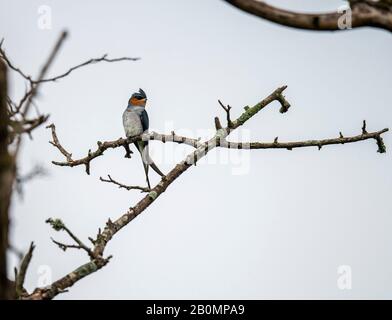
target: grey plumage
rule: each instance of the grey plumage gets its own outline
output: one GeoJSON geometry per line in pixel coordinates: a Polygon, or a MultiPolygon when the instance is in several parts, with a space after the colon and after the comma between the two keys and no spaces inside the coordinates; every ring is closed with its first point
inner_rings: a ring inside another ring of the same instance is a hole
{"type": "MultiPolygon", "coordinates": [[[[142,134],[144,131],[148,130],[148,125],[147,123],[147,128],[144,128],[141,119],[141,115],[143,112],[146,113],[144,107],[139,106],[135,106],[133,107],[129,107],[124,111],[123,116],[123,124],[126,136],[129,137],[136,136],[142,134]]],[[[148,120],[148,115],[147,118],[148,120]]]]}

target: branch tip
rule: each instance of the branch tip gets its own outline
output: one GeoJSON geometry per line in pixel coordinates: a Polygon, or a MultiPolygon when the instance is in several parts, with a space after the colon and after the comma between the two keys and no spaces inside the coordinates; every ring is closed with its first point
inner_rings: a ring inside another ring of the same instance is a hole
{"type": "Polygon", "coordinates": [[[20,267],[19,272],[18,272],[15,267],[15,277],[16,275],[15,282],[16,295],[18,298],[20,297],[27,294],[27,292],[24,287],[24,284],[27,271],[28,268],[33,255],[33,252],[35,248],[34,242],[31,242],[30,245],[29,249],[23,258],[20,267]]]}
{"type": "Polygon", "coordinates": [[[218,117],[216,117],[214,118],[215,126],[215,127],[217,131],[222,129],[223,128],[218,117]]]}
{"type": "Polygon", "coordinates": [[[367,126],[366,121],[367,120],[363,120],[362,133],[363,134],[367,134],[368,133],[366,129],[366,124],[367,126]]]}
{"type": "Polygon", "coordinates": [[[380,153],[386,153],[386,147],[384,143],[383,138],[382,139],[381,135],[379,135],[375,138],[376,140],[376,141],[378,148],[377,152],[380,153]]]}

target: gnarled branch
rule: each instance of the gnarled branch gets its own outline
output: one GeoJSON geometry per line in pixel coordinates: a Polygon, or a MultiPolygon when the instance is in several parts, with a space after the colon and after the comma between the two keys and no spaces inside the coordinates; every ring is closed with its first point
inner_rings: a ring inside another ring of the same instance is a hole
{"type": "Polygon", "coordinates": [[[252,0],[223,0],[228,3],[246,12],[272,22],[289,27],[301,29],[323,31],[337,31],[354,28],[365,27],[374,27],[392,31],[392,4],[390,0],[381,0],[377,1],[365,0],[349,0],[351,13],[343,12],[334,12],[310,14],[290,11],[278,8],[268,4],[264,1],[252,0]],[[351,25],[346,25],[342,26],[341,22],[345,14],[351,14],[351,25]]]}
{"type": "Polygon", "coordinates": [[[111,149],[115,149],[121,147],[127,148],[130,144],[141,140],[145,141],[152,140],[162,141],[163,143],[170,142],[181,144],[185,144],[197,148],[201,144],[199,139],[190,138],[176,135],[173,131],[171,134],[160,134],[155,132],[145,133],[139,136],[127,138],[120,138],[116,140],[102,142],[97,140],[97,147],[94,151],[88,150],[87,156],[77,159],[72,159],[72,154],[67,151],[66,150],[59,141],[56,131],[55,125],[52,124],[46,127],[51,129],[52,139],[49,143],[56,147],[64,156],[67,160],[62,162],[58,161],[52,161],[52,163],[58,166],[64,166],[73,167],[83,165],[85,165],[87,174],[90,174],[90,162],[96,158],[103,155],[106,150],[111,149]]]}
{"type": "MultiPolygon", "coordinates": [[[[23,285],[26,272],[34,248],[33,244],[23,261],[20,270],[15,272],[15,282],[10,287],[10,282],[7,277],[7,263],[6,254],[9,247],[8,238],[8,231],[9,219],[8,212],[14,184],[17,183],[16,190],[20,189],[20,182],[30,179],[33,175],[23,177],[17,176],[16,164],[22,140],[23,134],[28,134],[31,138],[31,133],[37,128],[47,121],[49,116],[40,114],[38,108],[36,117],[30,117],[29,112],[32,106],[36,107],[34,100],[42,84],[48,82],[55,81],[65,77],[75,70],[94,63],[105,62],[134,61],[139,59],[126,57],[110,59],[105,55],[99,58],[89,60],[71,68],[64,73],[50,78],[46,78],[49,69],[59,52],[67,36],[67,32],[63,31],[60,35],[43,66],[39,71],[37,78],[32,77],[13,64],[6,54],[3,45],[4,41],[0,40],[0,299],[14,298],[14,285],[20,298],[24,298],[25,291],[23,285]],[[6,67],[21,76],[27,83],[26,91],[19,101],[14,101],[8,96],[7,87],[6,67]],[[14,143],[13,153],[9,152],[8,147],[14,143]]],[[[97,265],[105,265],[109,259],[96,258],[92,256],[92,251],[77,238],[65,225],[62,230],[66,231],[76,243],[76,245],[63,245],[63,247],[85,249],[97,265]]],[[[64,149],[59,149],[67,158],[71,158],[64,149]]],[[[58,289],[57,293],[64,292],[58,289]]],[[[53,241],[59,246],[59,242],[53,241]]],[[[78,270],[84,272],[84,268],[78,270]]]]}
{"type": "MultiPolygon", "coordinates": [[[[45,288],[36,288],[32,294],[26,298],[33,299],[51,299],[71,286],[84,277],[93,273],[105,266],[111,257],[104,258],[104,252],[107,245],[119,231],[127,225],[140,214],[146,210],[174,181],[209,152],[213,149],[220,146],[229,147],[231,143],[226,141],[226,139],[230,132],[243,125],[265,107],[275,101],[277,101],[281,104],[280,112],[284,113],[288,111],[290,105],[283,95],[286,86],[275,90],[271,95],[264,99],[253,107],[245,107],[244,111],[237,119],[233,121],[231,126],[224,127],[220,126],[212,138],[204,142],[194,141],[195,150],[190,153],[184,160],[179,163],[154,187],[135,205],[114,221],[109,219],[102,231],[100,228],[95,239],[89,238],[94,246],[92,249],[92,260],[66,275],[45,288]]],[[[372,133],[362,132],[360,136],[344,137],[341,133],[339,138],[324,140],[313,140],[300,142],[280,143],[277,139],[271,144],[250,143],[250,149],[269,148],[286,148],[305,147],[313,145],[319,146],[331,144],[340,144],[372,139],[380,140],[381,135],[388,130],[386,129],[372,133]]],[[[116,148],[128,143],[136,141],[143,138],[139,136],[132,139],[121,139],[114,141],[102,143],[98,143],[98,149],[94,152],[90,152],[88,157],[78,160],[66,161],[63,165],[72,167],[78,164],[71,165],[73,161],[78,161],[79,164],[85,164],[100,155],[109,148],[116,148]]],[[[115,181],[109,176],[109,182],[119,185],[120,187],[125,186],[115,181]]],[[[153,135],[146,135],[148,140],[153,135]]],[[[62,223],[57,228],[63,228],[62,223]]],[[[54,127],[51,127],[53,136],[54,127]]],[[[179,144],[180,139],[175,139],[179,144]]],[[[163,137],[166,135],[157,135],[163,137]]]]}

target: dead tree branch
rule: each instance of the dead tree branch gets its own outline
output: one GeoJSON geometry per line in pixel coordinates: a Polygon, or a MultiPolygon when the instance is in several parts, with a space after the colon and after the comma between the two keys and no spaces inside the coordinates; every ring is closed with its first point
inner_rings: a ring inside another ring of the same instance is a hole
{"type": "Polygon", "coordinates": [[[181,144],[185,144],[196,148],[201,145],[200,140],[176,135],[173,131],[171,134],[161,134],[153,132],[143,134],[139,136],[128,138],[122,138],[112,141],[104,141],[106,142],[97,141],[97,147],[95,151],[88,150],[87,156],[79,159],[72,159],[72,154],[67,151],[66,150],[59,141],[56,131],[55,125],[52,124],[46,127],[51,129],[52,139],[49,143],[56,147],[66,159],[66,162],[52,161],[52,163],[58,166],[64,166],[73,167],[83,165],[86,167],[86,173],[90,175],[90,162],[96,158],[103,155],[106,150],[121,147],[127,148],[130,144],[140,140],[146,141],[149,140],[155,140],[163,142],[163,143],[170,142],[181,144]]]}
{"type": "Polygon", "coordinates": [[[358,142],[371,139],[375,139],[377,144],[379,153],[386,153],[386,148],[383,142],[381,135],[387,132],[390,129],[386,128],[379,131],[368,133],[368,132],[360,134],[355,136],[334,138],[330,139],[315,140],[311,140],[291,142],[278,142],[277,138],[275,141],[270,143],[262,142],[229,142],[225,140],[221,140],[217,141],[217,145],[220,147],[235,149],[284,149],[291,150],[295,148],[310,147],[317,147],[320,151],[323,146],[330,145],[334,145],[358,142]]]}
{"type": "Polygon", "coordinates": [[[47,82],[54,82],[67,76],[73,72],[74,71],[80,68],[88,65],[95,64],[101,62],[105,62],[112,63],[110,62],[131,61],[136,61],[141,59],[139,58],[125,57],[109,59],[105,53],[102,57],[98,58],[93,58],[86,61],[77,65],[72,67],[68,70],[62,74],[49,78],[38,80],[37,81],[33,80],[32,82],[35,83],[42,82],[40,83],[47,82]]]}
{"type": "Polygon", "coordinates": [[[229,105],[225,106],[219,99],[218,102],[220,105],[224,110],[226,113],[227,125],[230,129],[233,125],[233,123],[232,123],[230,114],[231,106],[229,105]]]}
{"type": "Polygon", "coordinates": [[[0,56],[4,61],[9,68],[17,73],[26,80],[30,82],[31,81],[32,81],[31,77],[27,75],[20,69],[13,65],[9,58],[7,56],[3,48],[2,47],[4,40],[3,38],[2,41],[0,43],[0,56]]]}
{"type": "Polygon", "coordinates": [[[79,238],[75,236],[65,224],[59,219],[54,219],[50,218],[46,220],[46,223],[50,224],[55,231],[65,231],[77,245],[66,245],[56,241],[52,239],[52,241],[65,251],[67,247],[68,248],[74,248],[81,249],[87,252],[87,253],[91,258],[95,258],[94,257],[93,253],[90,248],[85,245],[79,238]]]}
{"type": "MultiPolygon", "coordinates": [[[[67,76],[76,70],[88,65],[103,62],[135,61],[139,58],[130,58],[126,57],[110,59],[106,54],[99,58],[91,59],[76,66],[72,67],[64,73],[50,78],[45,77],[58,54],[67,36],[67,32],[63,31],[60,35],[48,57],[39,72],[37,78],[28,75],[15,65],[8,57],[3,47],[4,40],[0,40],[0,299],[14,298],[14,288],[11,288],[7,275],[7,265],[8,233],[9,217],[8,212],[14,184],[17,182],[17,191],[19,183],[29,179],[36,174],[25,177],[17,177],[16,166],[16,162],[19,153],[23,135],[27,134],[31,139],[33,131],[47,121],[49,117],[48,115],[41,115],[37,109],[37,117],[29,117],[29,113],[31,106],[35,106],[34,100],[37,95],[41,85],[47,82],[54,82],[67,76]],[[26,91],[19,101],[15,102],[8,96],[6,67],[21,76],[27,83],[26,91]],[[11,154],[8,147],[14,143],[13,153],[11,154]]],[[[34,246],[30,247],[31,253],[25,257],[27,262],[21,266],[19,274],[16,273],[16,290],[18,294],[23,296],[24,292],[23,285],[25,274],[34,246]]],[[[65,225],[62,230],[66,231],[72,239],[76,242],[78,247],[88,252],[92,259],[92,251],[79,240],[65,225]]],[[[60,150],[67,159],[73,156],[60,148],[60,150]]],[[[102,263],[101,258],[98,258],[97,263],[102,263]]]]}
{"type": "Polygon", "coordinates": [[[31,242],[29,249],[25,256],[23,258],[20,266],[19,271],[15,270],[16,277],[15,278],[16,293],[17,297],[18,298],[22,296],[27,294],[27,292],[24,286],[25,279],[28,267],[32,258],[33,252],[35,248],[35,246],[33,242],[31,242]]]}
{"type": "MultiPolygon", "coordinates": [[[[127,225],[140,214],[146,210],[158,197],[162,195],[173,182],[193,165],[195,164],[210,151],[219,146],[230,147],[230,143],[226,141],[227,136],[234,130],[243,125],[260,111],[273,102],[277,101],[281,104],[280,112],[284,113],[288,111],[290,105],[283,95],[286,86],[275,90],[271,95],[261,101],[253,107],[246,107],[244,112],[235,120],[233,121],[231,127],[222,127],[221,124],[212,138],[204,142],[200,142],[197,140],[191,140],[196,143],[192,145],[195,149],[182,161],[176,165],[173,169],[134,206],[114,221],[109,219],[102,231],[100,229],[95,239],[89,238],[94,246],[92,250],[91,261],[74,270],[45,288],[36,288],[32,294],[26,297],[28,299],[52,299],[58,294],[70,287],[83,278],[101,269],[108,263],[111,256],[104,258],[104,252],[107,245],[119,231],[127,225]]],[[[323,140],[314,140],[299,142],[279,143],[277,137],[273,143],[266,144],[254,143],[250,143],[250,149],[273,148],[289,148],[326,145],[331,144],[340,144],[361,141],[368,139],[381,139],[381,135],[387,131],[386,129],[371,133],[362,133],[361,135],[352,137],[344,137],[340,134],[339,138],[323,140]]],[[[77,160],[72,160],[56,165],[72,166],[89,163],[109,148],[115,148],[120,147],[127,143],[133,142],[144,138],[149,139],[153,135],[147,135],[136,137],[132,140],[121,139],[114,141],[102,143],[98,143],[98,149],[94,152],[89,152],[88,157],[77,160]]],[[[51,220],[53,225],[58,229],[64,229],[61,220],[51,220]]],[[[109,175],[109,180],[104,182],[109,182],[123,187],[123,185],[114,181],[109,175]]],[[[183,139],[172,139],[179,143],[183,139]]],[[[51,127],[53,137],[54,127],[51,127]]],[[[165,137],[165,135],[157,135],[161,137],[165,137]]],[[[54,147],[60,148],[54,143],[54,147]]]]}
{"type": "Polygon", "coordinates": [[[223,0],[241,10],[269,21],[286,26],[299,29],[323,31],[339,31],[353,28],[366,27],[372,27],[384,29],[391,32],[392,30],[392,4],[390,0],[381,0],[377,1],[365,0],[349,0],[351,13],[344,11],[338,11],[334,12],[310,14],[290,11],[278,8],[268,4],[264,1],[252,0],[223,0]],[[351,14],[351,25],[342,25],[342,22],[345,18],[344,14],[351,14]]]}
{"type": "Polygon", "coordinates": [[[20,102],[14,102],[7,96],[8,111],[10,118],[11,132],[9,142],[13,142],[16,139],[18,145],[21,143],[20,135],[26,133],[31,137],[31,132],[40,126],[48,120],[49,115],[39,115],[33,119],[26,119],[27,115],[34,100],[38,93],[39,87],[44,83],[51,82],[55,82],[66,77],[76,70],[86,66],[102,62],[111,63],[125,61],[136,61],[141,58],[124,57],[116,58],[108,58],[108,55],[106,54],[98,58],[93,58],[70,68],[62,74],[47,78],[45,78],[48,71],[60,49],[64,41],[67,37],[67,32],[63,31],[60,36],[48,58],[41,69],[36,79],[24,72],[13,64],[3,48],[3,41],[0,42],[0,59],[4,61],[9,68],[20,75],[24,79],[27,81],[28,86],[25,93],[19,101],[20,102]]]}
{"type": "Polygon", "coordinates": [[[142,192],[148,192],[152,191],[148,188],[139,186],[133,186],[125,185],[113,179],[112,178],[109,174],[107,179],[100,177],[100,181],[110,183],[112,183],[116,185],[121,189],[122,188],[128,190],[139,190],[142,192]]]}

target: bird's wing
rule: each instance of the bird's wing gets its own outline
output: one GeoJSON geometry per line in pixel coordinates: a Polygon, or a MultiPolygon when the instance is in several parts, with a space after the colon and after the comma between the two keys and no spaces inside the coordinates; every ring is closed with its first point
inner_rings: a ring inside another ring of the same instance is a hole
{"type": "Polygon", "coordinates": [[[140,115],[140,119],[142,124],[143,132],[148,130],[149,128],[149,119],[148,114],[146,110],[143,110],[140,115]]]}

